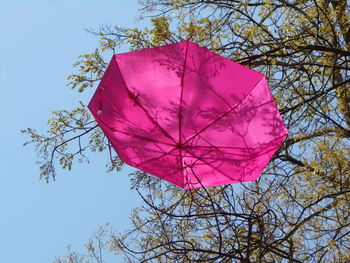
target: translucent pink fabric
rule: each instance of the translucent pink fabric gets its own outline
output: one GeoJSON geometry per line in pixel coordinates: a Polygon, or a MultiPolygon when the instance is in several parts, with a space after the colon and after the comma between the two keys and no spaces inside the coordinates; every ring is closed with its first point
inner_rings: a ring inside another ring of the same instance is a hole
{"type": "Polygon", "coordinates": [[[122,161],[132,166],[186,189],[212,186],[256,180],[288,133],[273,98],[264,75],[218,55],[189,41],[184,41],[179,43],[116,55],[113,56],[102,80],[89,105],[90,110],[122,161]]]}

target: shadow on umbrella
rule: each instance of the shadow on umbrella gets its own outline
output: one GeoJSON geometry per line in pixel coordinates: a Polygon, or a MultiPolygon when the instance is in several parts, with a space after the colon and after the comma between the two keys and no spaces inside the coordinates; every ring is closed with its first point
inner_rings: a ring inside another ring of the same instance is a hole
{"type": "Polygon", "coordinates": [[[189,41],[184,41],[179,43],[154,48],[114,55],[100,84],[89,105],[90,110],[122,161],[139,169],[186,189],[212,186],[256,180],[259,176],[288,133],[273,98],[264,75],[218,55],[189,41]]]}

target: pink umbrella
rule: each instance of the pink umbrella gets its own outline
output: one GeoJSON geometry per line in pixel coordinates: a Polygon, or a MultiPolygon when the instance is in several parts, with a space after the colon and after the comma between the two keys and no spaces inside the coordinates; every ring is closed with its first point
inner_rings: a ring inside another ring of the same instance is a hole
{"type": "Polygon", "coordinates": [[[212,186],[256,180],[286,137],[288,133],[273,98],[264,75],[216,54],[189,41],[137,51],[114,55],[88,107],[96,120],[122,161],[132,166],[186,189],[212,186]]]}

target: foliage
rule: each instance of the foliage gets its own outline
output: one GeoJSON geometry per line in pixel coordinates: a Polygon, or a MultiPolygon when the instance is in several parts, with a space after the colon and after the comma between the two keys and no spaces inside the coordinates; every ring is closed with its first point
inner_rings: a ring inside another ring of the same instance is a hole
{"type": "MultiPolygon", "coordinates": [[[[76,65],[79,73],[70,77],[70,87],[83,91],[100,78],[106,64],[99,54],[106,51],[114,52],[119,45],[126,44],[134,50],[175,42],[184,39],[189,39],[224,56],[262,72],[266,75],[289,130],[290,134],[260,179],[256,182],[184,191],[146,174],[138,171],[131,175],[133,186],[144,200],[144,206],[135,209],[132,215],[132,228],[124,233],[107,235],[104,240],[112,253],[124,253],[127,262],[340,262],[350,262],[350,93],[349,89],[350,77],[350,4],[345,0],[275,0],[230,1],[218,0],[144,0],[142,9],[145,20],[151,17],[152,27],[143,29],[135,28],[126,29],[106,26],[94,34],[101,36],[101,46],[95,53],[83,55],[76,65]]],[[[32,128],[27,130],[45,161],[41,168],[44,178],[54,176],[54,154],[58,154],[63,167],[71,168],[72,153],[67,153],[69,144],[83,136],[90,136],[87,146],[79,147],[79,154],[87,150],[108,151],[108,143],[98,129],[91,122],[85,107],[81,106],[74,112],[57,111],[49,122],[49,136],[38,135],[32,128]],[[78,136],[69,137],[71,132],[80,132],[78,136]]],[[[114,156],[112,167],[118,168],[121,162],[114,156]]],[[[64,263],[75,261],[63,260],[64,263]]]]}

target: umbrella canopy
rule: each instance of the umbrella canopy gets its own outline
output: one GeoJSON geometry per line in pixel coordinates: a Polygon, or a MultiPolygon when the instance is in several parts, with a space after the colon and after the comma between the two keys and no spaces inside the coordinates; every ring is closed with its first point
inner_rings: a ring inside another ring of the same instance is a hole
{"type": "Polygon", "coordinates": [[[137,51],[114,55],[88,107],[104,133],[122,161],[132,166],[186,189],[212,186],[256,180],[288,133],[273,98],[264,75],[216,54],[189,41],[137,51]]]}

